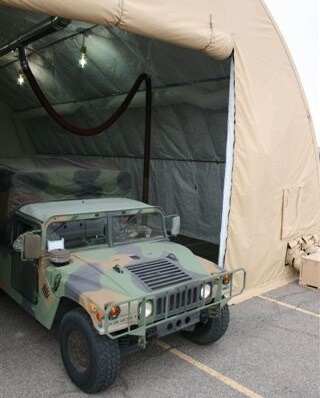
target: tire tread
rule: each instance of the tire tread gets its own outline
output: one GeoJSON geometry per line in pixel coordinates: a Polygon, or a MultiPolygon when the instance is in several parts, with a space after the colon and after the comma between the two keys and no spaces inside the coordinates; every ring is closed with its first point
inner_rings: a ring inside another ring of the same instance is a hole
{"type": "Polygon", "coordinates": [[[71,324],[82,325],[92,345],[89,349],[94,351],[94,374],[89,383],[81,385],[74,379],[73,374],[72,365],[68,361],[64,352],[64,346],[61,342],[61,355],[68,374],[73,382],[86,393],[97,393],[104,390],[112,384],[119,373],[120,369],[120,351],[117,342],[109,339],[105,336],[99,335],[94,328],[89,315],[81,308],[76,308],[66,314],[61,323],[61,331],[63,331],[65,325],[71,322],[71,324]]]}
{"type": "Polygon", "coordinates": [[[198,324],[193,332],[182,332],[185,337],[195,343],[202,345],[206,345],[211,344],[219,340],[226,332],[228,328],[230,319],[229,308],[227,304],[221,309],[220,317],[214,318],[210,318],[206,324],[198,324]]]}

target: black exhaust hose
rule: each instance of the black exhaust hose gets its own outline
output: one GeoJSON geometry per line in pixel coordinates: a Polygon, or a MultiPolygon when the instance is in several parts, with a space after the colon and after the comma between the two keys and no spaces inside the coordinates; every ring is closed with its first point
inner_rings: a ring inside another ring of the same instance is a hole
{"type": "Polygon", "coordinates": [[[67,121],[59,114],[55,110],[49,102],[37,82],[31,70],[26,56],[24,47],[19,47],[19,58],[21,67],[30,84],[31,87],[41,104],[50,116],[54,119],[57,124],[70,133],[80,136],[94,136],[99,134],[111,127],[120,117],[128,107],[143,82],[145,82],[146,87],[145,114],[145,133],[144,156],[143,181],[143,201],[147,203],[148,202],[150,158],[151,142],[151,120],[152,98],[152,88],[150,75],[143,73],[139,76],[135,82],[120,106],[113,115],[112,115],[105,121],[99,125],[93,128],[80,128],[67,121]]]}
{"type": "Polygon", "coordinates": [[[144,73],[139,76],[122,103],[113,115],[112,115],[105,121],[97,127],[85,129],[75,126],[67,121],[60,115],[56,112],[47,99],[37,82],[30,68],[26,57],[24,48],[19,46],[19,55],[21,67],[30,84],[32,89],[42,105],[50,116],[63,128],[73,134],[84,136],[90,136],[99,134],[106,130],[114,124],[129,106],[140,86],[145,80],[146,84],[146,100],[146,109],[151,107],[151,95],[147,92],[151,90],[150,77],[144,73]]]}

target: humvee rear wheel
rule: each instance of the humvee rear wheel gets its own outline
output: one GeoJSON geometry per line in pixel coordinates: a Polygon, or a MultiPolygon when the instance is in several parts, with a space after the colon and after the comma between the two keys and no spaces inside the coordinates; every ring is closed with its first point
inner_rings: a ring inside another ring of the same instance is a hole
{"type": "Polygon", "coordinates": [[[188,332],[186,331],[182,332],[185,337],[190,340],[198,344],[203,345],[207,345],[213,343],[217,341],[226,333],[229,323],[230,318],[228,305],[225,305],[222,309],[219,317],[212,318],[208,318],[205,323],[199,322],[196,326],[194,332],[188,332]]]}
{"type": "Polygon", "coordinates": [[[117,342],[109,339],[105,336],[98,335],[93,326],[89,316],[82,308],[77,308],[67,313],[62,320],[60,330],[60,347],[62,359],[67,372],[71,380],[82,390],[87,393],[96,393],[102,391],[112,384],[119,372],[120,368],[120,352],[117,342]]]}

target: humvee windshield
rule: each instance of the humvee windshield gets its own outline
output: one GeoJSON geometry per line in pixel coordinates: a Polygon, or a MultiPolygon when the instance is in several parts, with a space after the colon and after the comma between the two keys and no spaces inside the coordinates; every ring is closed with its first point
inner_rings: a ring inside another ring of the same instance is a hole
{"type": "Polygon", "coordinates": [[[128,243],[132,241],[144,240],[164,237],[163,218],[162,214],[156,209],[141,209],[139,210],[131,210],[109,215],[104,213],[103,215],[88,216],[88,218],[75,216],[71,219],[67,221],[53,222],[48,225],[46,241],[48,251],[56,249],[71,249],[89,246],[103,245],[128,243]]]}
{"type": "Polygon", "coordinates": [[[161,213],[155,210],[147,212],[137,212],[134,214],[124,214],[116,215],[112,216],[112,231],[113,235],[112,239],[114,244],[128,242],[134,240],[144,239],[151,238],[159,238],[164,237],[163,223],[162,221],[163,219],[161,213]]]}

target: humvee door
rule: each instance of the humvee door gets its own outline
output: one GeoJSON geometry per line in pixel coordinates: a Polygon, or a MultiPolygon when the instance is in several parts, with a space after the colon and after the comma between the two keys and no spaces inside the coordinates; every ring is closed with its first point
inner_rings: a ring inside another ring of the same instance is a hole
{"type": "MultiPolygon", "coordinates": [[[[21,252],[12,249],[12,262],[11,283],[12,287],[20,293],[24,297],[32,303],[37,305],[38,299],[38,260],[22,260],[21,256],[21,252]]],[[[13,246],[13,242],[22,234],[28,231],[39,229],[40,227],[32,223],[21,218],[17,218],[14,226],[13,233],[13,238],[11,247],[13,246]]]]}

